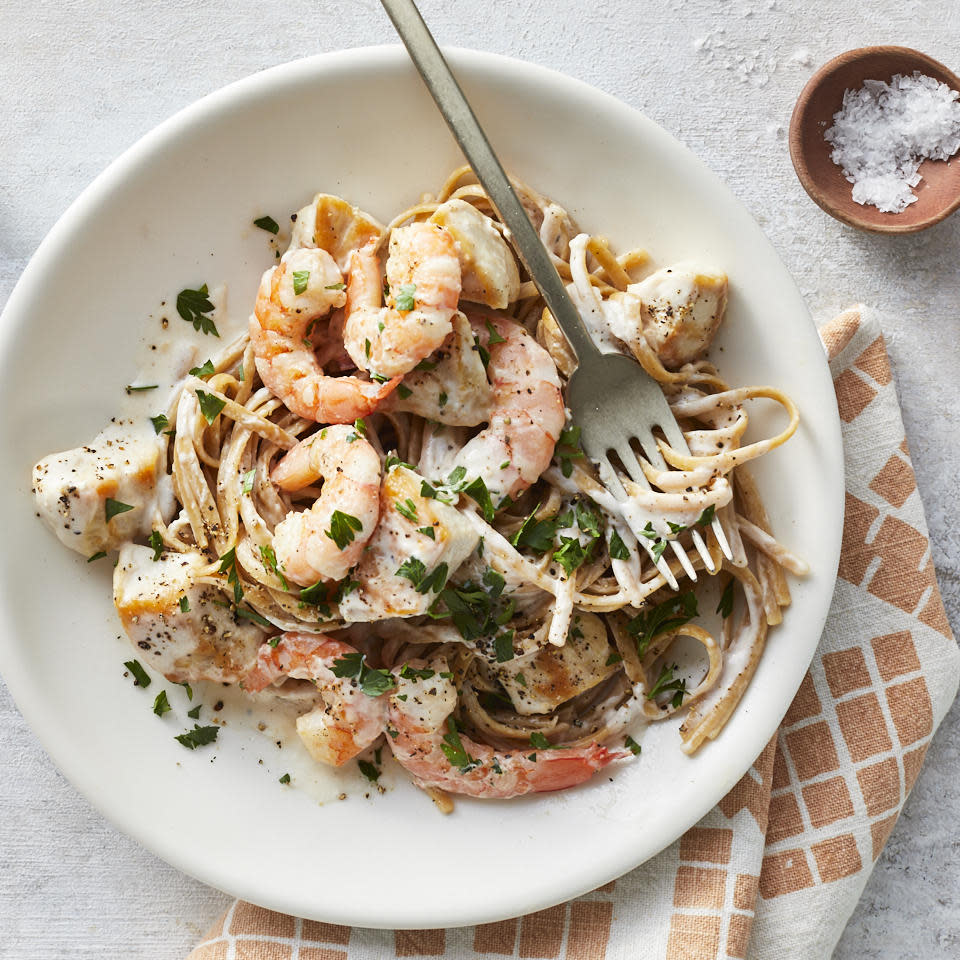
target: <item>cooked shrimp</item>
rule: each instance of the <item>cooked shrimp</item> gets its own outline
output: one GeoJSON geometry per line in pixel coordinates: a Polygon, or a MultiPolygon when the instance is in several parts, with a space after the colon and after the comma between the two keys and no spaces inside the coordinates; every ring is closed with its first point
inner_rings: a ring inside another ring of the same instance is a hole
{"type": "Polygon", "coordinates": [[[273,545],[279,567],[290,581],[306,586],[321,580],[340,581],[357,562],[377,524],[379,516],[380,460],[374,448],[351,427],[333,424],[301,442],[286,454],[273,469],[271,478],[282,490],[301,490],[321,477],[325,480],[320,495],[310,510],[290,513],[275,529],[273,545]]]}
{"type": "Polygon", "coordinates": [[[488,426],[466,444],[455,457],[451,467],[463,466],[470,478],[482,477],[495,504],[506,495],[514,498],[535,482],[550,464],[556,442],[565,422],[565,413],[556,366],[548,352],[517,322],[497,315],[482,315],[479,319],[471,316],[474,331],[490,356],[487,371],[494,393],[488,426]]]}
{"type": "Polygon", "coordinates": [[[354,252],[350,261],[344,345],[358,367],[386,378],[405,374],[440,347],[451,331],[461,289],[461,276],[455,241],[444,227],[427,223],[414,223],[392,231],[386,271],[388,285],[387,306],[381,306],[382,283],[375,239],[354,252]]]}
{"type": "Polygon", "coordinates": [[[307,634],[291,632],[280,635],[279,641],[265,642],[259,649],[256,663],[244,677],[244,689],[254,692],[261,691],[282,677],[311,680],[316,686],[324,703],[310,712],[298,717],[296,725],[298,734],[312,757],[319,762],[333,766],[341,766],[372,744],[384,732],[386,721],[386,705],[381,697],[369,696],[362,692],[355,679],[336,676],[332,669],[335,662],[357,652],[352,646],[321,634],[307,634]]]}
{"type": "Polygon", "coordinates": [[[388,716],[387,741],[397,761],[412,775],[419,786],[487,799],[504,799],[529,793],[559,790],[583,783],[612,761],[630,756],[628,752],[609,749],[597,743],[567,748],[535,749],[528,747],[502,752],[475,742],[456,729],[450,717],[458,699],[454,683],[442,674],[448,669],[444,660],[437,659],[428,664],[423,661],[408,663],[409,670],[396,672],[397,688],[390,697],[388,716]]]}
{"type": "Polygon", "coordinates": [[[400,379],[381,384],[350,377],[326,377],[315,353],[311,336],[318,321],[327,315],[331,308],[343,306],[345,299],[342,275],[330,254],[319,248],[289,250],[278,264],[263,275],[249,327],[258,372],[265,385],[298,416],[324,423],[347,423],[370,414],[395,387],[400,379]]]}

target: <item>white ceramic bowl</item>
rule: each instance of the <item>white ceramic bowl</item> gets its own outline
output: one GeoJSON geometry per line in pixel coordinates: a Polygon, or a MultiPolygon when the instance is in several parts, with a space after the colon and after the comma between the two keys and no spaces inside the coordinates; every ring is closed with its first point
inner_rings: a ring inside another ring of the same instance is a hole
{"type": "Polygon", "coordinates": [[[608,235],[615,248],[644,244],[660,263],[696,256],[728,271],[732,282],[728,317],[715,355],[728,381],[777,383],[795,397],[804,419],[797,436],[755,468],[777,535],[812,563],[812,575],[794,588],[795,603],[775,632],[742,705],[720,737],[692,759],[681,754],[675,722],[649,730],[640,759],[573,791],[503,803],[459,802],[452,817],[440,817],[423,795],[404,782],[384,796],[318,806],[256,764],[266,751],[261,737],[227,728],[215,748],[187,753],[149,710],[148,696],[122,677],[121,662],[131,654],[111,606],[109,571],[63,549],[33,515],[29,468],[39,456],[89,440],[114,412],[148,316],[185,285],[227,283],[233,314],[246,312],[269,256],[262,232],[249,227],[254,215],[294,211],[319,190],[337,193],[386,220],[463,161],[401,47],[384,47],[320,56],[272,69],[215,93],[166,121],[115,161],[76,201],[46,238],[12,294],[0,325],[0,440],[6,549],[0,552],[0,668],[20,708],[59,768],[116,825],[178,868],[242,898],[305,917],[365,926],[432,927],[490,921],[553,904],[595,887],[645,861],[699,819],[741,776],[771,737],[802,678],[827,615],[839,552],[842,515],[842,459],[838,417],[827,367],[810,318],[787,271],[751,217],[706,167],[657,125],[611,97],[574,80],[532,65],[477,52],[451,51],[451,62],[508,169],[568,208],[583,228],[608,235]]]}

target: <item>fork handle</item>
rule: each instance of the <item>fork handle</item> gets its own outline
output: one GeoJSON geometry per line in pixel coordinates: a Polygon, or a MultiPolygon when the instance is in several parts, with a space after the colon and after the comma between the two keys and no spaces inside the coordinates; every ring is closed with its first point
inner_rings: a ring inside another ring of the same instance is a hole
{"type": "Polygon", "coordinates": [[[599,353],[547,252],[510,183],[485,134],[413,0],[380,0],[404,43],[412,60],[450,129],[509,232],[519,256],[581,363],[590,355],[599,353]]]}

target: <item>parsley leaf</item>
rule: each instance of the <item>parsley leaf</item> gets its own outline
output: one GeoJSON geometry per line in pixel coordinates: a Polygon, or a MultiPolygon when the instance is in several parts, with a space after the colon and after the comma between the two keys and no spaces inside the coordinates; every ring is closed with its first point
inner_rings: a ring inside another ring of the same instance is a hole
{"type": "Polygon", "coordinates": [[[125,392],[129,395],[136,392],[144,392],[159,388],[159,384],[154,384],[152,385],[127,385],[125,388],[125,392]]]}
{"type": "Polygon", "coordinates": [[[253,489],[256,472],[256,468],[253,468],[243,475],[242,486],[242,493],[247,494],[251,493],[253,489]]]}
{"type": "Polygon", "coordinates": [[[191,719],[197,720],[199,718],[202,707],[202,704],[197,704],[196,706],[187,711],[187,716],[191,719]]]}
{"type": "Polygon", "coordinates": [[[386,457],[384,470],[388,471],[395,467],[402,467],[411,470],[416,469],[413,465],[401,460],[399,457],[393,454],[390,454],[386,457]]]}
{"type": "Polygon", "coordinates": [[[416,285],[412,283],[400,285],[399,290],[395,296],[395,305],[397,310],[401,312],[411,312],[414,308],[415,302],[414,297],[416,290],[416,285]]]}
{"type": "Polygon", "coordinates": [[[154,562],[159,561],[162,555],[164,547],[162,536],[159,531],[153,530],[148,539],[149,546],[154,550],[153,560],[154,562]]]}
{"type": "Polygon", "coordinates": [[[193,324],[194,329],[208,335],[211,334],[220,337],[213,320],[208,314],[214,310],[214,305],[210,300],[207,285],[203,284],[199,289],[195,290],[187,288],[178,293],[176,302],[177,310],[182,319],[193,324]]]}
{"type": "Polygon", "coordinates": [[[652,688],[646,695],[646,700],[652,700],[661,693],[675,691],[670,703],[675,708],[681,706],[686,690],[686,680],[674,677],[673,671],[674,667],[663,666],[660,675],[652,688]]]}
{"type": "Polygon", "coordinates": [[[615,529],[612,532],[608,548],[611,559],[628,560],[631,556],[630,551],[618,533],[615,529]]]}
{"type": "Polygon", "coordinates": [[[554,454],[559,461],[563,476],[568,478],[572,475],[573,460],[584,456],[583,452],[579,449],[581,429],[579,426],[572,426],[562,431],[557,441],[554,454]]]}
{"type": "Polygon", "coordinates": [[[218,572],[228,574],[228,582],[233,588],[235,604],[239,604],[243,598],[243,591],[239,581],[236,562],[236,555],[235,546],[220,557],[221,562],[219,567],[218,572]]]}
{"type": "Polygon", "coordinates": [[[341,551],[355,539],[355,532],[361,531],[363,527],[362,521],[356,517],[338,510],[334,510],[331,519],[331,528],[325,532],[326,536],[333,540],[341,551]]]}
{"type": "Polygon", "coordinates": [[[578,538],[572,538],[560,536],[561,546],[554,552],[553,557],[563,568],[568,578],[583,562],[587,556],[588,552],[580,543],[578,538]]]}
{"type": "Polygon", "coordinates": [[[211,359],[207,359],[204,364],[190,369],[189,373],[194,376],[203,377],[212,375],[215,373],[215,369],[211,359]]]}
{"type": "Polygon", "coordinates": [[[137,659],[132,660],[124,662],[124,665],[134,677],[134,685],[139,686],[144,689],[150,685],[151,679],[137,659]]]}
{"type": "Polygon", "coordinates": [[[278,234],[279,230],[279,224],[269,215],[264,216],[253,220],[254,225],[274,235],[278,234]]]}
{"type": "Polygon", "coordinates": [[[219,730],[219,726],[202,726],[195,724],[193,729],[183,734],[176,736],[175,739],[188,749],[193,750],[200,746],[207,745],[212,743],[217,740],[219,730]]]}
{"type": "Polygon", "coordinates": [[[396,684],[393,676],[388,670],[372,668],[366,664],[366,655],[358,652],[354,652],[336,660],[332,663],[331,670],[336,677],[354,679],[364,694],[371,697],[380,696],[395,688],[396,684]]]}
{"type": "Polygon", "coordinates": [[[154,428],[156,434],[159,435],[161,432],[169,427],[169,420],[165,414],[161,414],[149,418],[154,428]]]}
{"type": "Polygon", "coordinates": [[[362,759],[358,761],[358,765],[361,772],[369,781],[376,782],[379,778],[381,772],[379,768],[371,762],[362,759]]]}
{"type": "Polygon", "coordinates": [[[159,717],[172,710],[168,700],[166,690],[161,690],[156,697],[152,708],[155,715],[159,717]]]}
{"type": "Polygon", "coordinates": [[[628,633],[636,639],[638,656],[642,658],[654,638],[668,632],[678,629],[698,615],[696,595],[691,591],[671,597],[648,612],[642,612],[630,620],[627,626],[628,633]]]}
{"type": "Polygon", "coordinates": [[[330,599],[328,586],[326,582],[319,579],[316,583],[308,587],[304,587],[299,594],[299,602],[303,605],[311,605],[317,607],[320,615],[329,618],[330,616],[330,609],[328,605],[330,599]]]}
{"type": "Polygon", "coordinates": [[[397,576],[403,577],[411,581],[415,588],[420,584],[426,572],[426,568],[423,562],[415,557],[411,557],[404,561],[401,565],[395,572],[397,576]]]}
{"type": "Polygon", "coordinates": [[[310,270],[301,270],[292,272],[294,295],[302,295],[307,288],[310,275],[310,270]]]}
{"type": "Polygon", "coordinates": [[[433,526],[425,526],[418,528],[418,532],[428,537],[432,540],[436,539],[435,531],[433,526]]]}
{"type": "Polygon", "coordinates": [[[87,558],[87,563],[90,563],[107,556],[106,551],[98,551],[87,558]]]}
{"type": "Polygon", "coordinates": [[[627,735],[625,738],[625,745],[635,757],[641,753],[641,747],[631,736],[627,735]]]}
{"type": "Polygon", "coordinates": [[[496,637],[494,641],[494,650],[497,663],[507,662],[515,658],[515,653],[513,645],[513,641],[516,631],[508,630],[496,637]]]}
{"type": "Polygon", "coordinates": [[[429,680],[437,673],[433,670],[428,668],[414,668],[405,663],[400,670],[400,676],[405,679],[429,680]]]}
{"type": "Polygon", "coordinates": [[[713,522],[715,515],[715,505],[712,504],[703,510],[701,515],[696,522],[697,526],[702,527],[709,526],[713,522]]]}
{"type": "Polygon", "coordinates": [[[411,396],[413,391],[408,387],[402,383],[396,387],[397,392],[401,399],[406,399],[411,396]]]}
{"type": "Polygon", "coordinates": [[[276,555],[274,549],[271,545],[261,545],[259,548],[261,559],[265,567],[270,571],[274,573],[283,585],[284,590],[289,591],[289,585],[283,574],[278,567],[276,555]]]}
{"type": "Polygon", "coordinates": [[[185,595],[179,599],[179,605],[181,612],[189,612],[190,610],[189,598],[185,595]]]}
{"type": "Polygon", "coordinates": [[[498,334],[495,328],[489,319],[485,319],[485,325],[489,334],[488,345],[493,345],[506,342],[505,338],[504,338],[498,334]]]}
{"type": "Polygon", "coordinates": [[[226,401],[212,394],[209,394],[202,390],[196,389],[196,394],[201,412],[211,426],[226,405],[226,401]]]}
{"type": "Polygon", "coordinates": [[[289,773],[286,773],[278,779],[281,784],[289,784],[291,781],[291,777],[289,773]]]}
{"type": "Polygon", "coordinates": [[[489,567],[484,573],[482,578],[484,583],[490,590],[490,596],[494,599],[499,598],[504,589],[506,581],[504,577],[497,571],[489,567]]]}
{"type": "Polygon", "coordinates": [[[731,578],[725,586],[720,598],[716,611],[725,619],[731,616],[733,611],[734,597],[734,580],[731,578]]]}
{"type": "Polygon", "coordinates": [[[431,573],[422,579],[416,586],[417,593],[425,594],[432,590],[435,594],[442,591],[445,585],[448,574],[448,565],[444,562],[440,562],[431,573]]]}
{"type": "Polygon", "coordinates": [[[485,483],[481,477],[478,477],[463,488],[463,492],[477,503],[481,508],[483,516],[487,523],[492,523],[495,515],[495,511],[491,500],[490,495],[485,483]]]}
{"type": "Polygon", "coordinates": [[[105,501],[105,512],[106,522],[109,523],[112,518],[118,515],[135,509],[135,505],[130,505],[108,497],[105,501]]]}
{"type": "Polygon", "coordinates": [[[530,735],[530,745],[538,750],[556,750],[569,749],[564,745],[558,745],[550,743],[544,734],[534,730],[530,735]]]}
{"type": "Polygon", "coordinates": [[[407,498],[402,504],[400,501],[395,501],[395,508],[399,514],[412,522],[418,522],[416,503],[411,498],[407,498]]]}
{"type": "Polygon", "coordinates": [[[480,766],[480,762],[470,755],[464,747],[460,737],[457,724],[452,716],[448,720],[448,731],[443,737],[441,748],[448,761],[462,772],[466,773],[480,766]]]}
{"type": "Polygon", "coordinates": [[[541,505],[538,505],[529,516],[525,518],[517,533],[511,539],[511,544],[516,547],[527,547],[541,555],[552,548],[559,523],[556,517],[538,520],[537,515],[541,505]]]}

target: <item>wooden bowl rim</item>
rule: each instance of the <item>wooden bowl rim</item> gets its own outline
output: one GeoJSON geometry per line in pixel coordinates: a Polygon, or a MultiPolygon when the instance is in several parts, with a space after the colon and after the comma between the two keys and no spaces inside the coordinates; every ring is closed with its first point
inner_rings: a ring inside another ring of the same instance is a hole
{"type": "Polygon", "coordinates": [[[826,62],[811,76],[799,95],[792,112],[789,129],[789,151],[798,178],[805,191],[818,206],[834,218],[854,228],[870,232],[897,234],[916,233],[940,222],[960,207],[960,189],[952,202],[921,221],[903,224],[878,224],[848,213],[834,206],[827,192],[820,187],[810,173],[803,144],[802,123],[814,93],[828,77],[849,64],[878,55],[900,55],[916,61],[919,66],[932,67],[949,78],[949,86],[960,92],[960,78],[943,64],[928,55],[909,47],[893,45],[874,45],[848,50],[826,62]]]}

